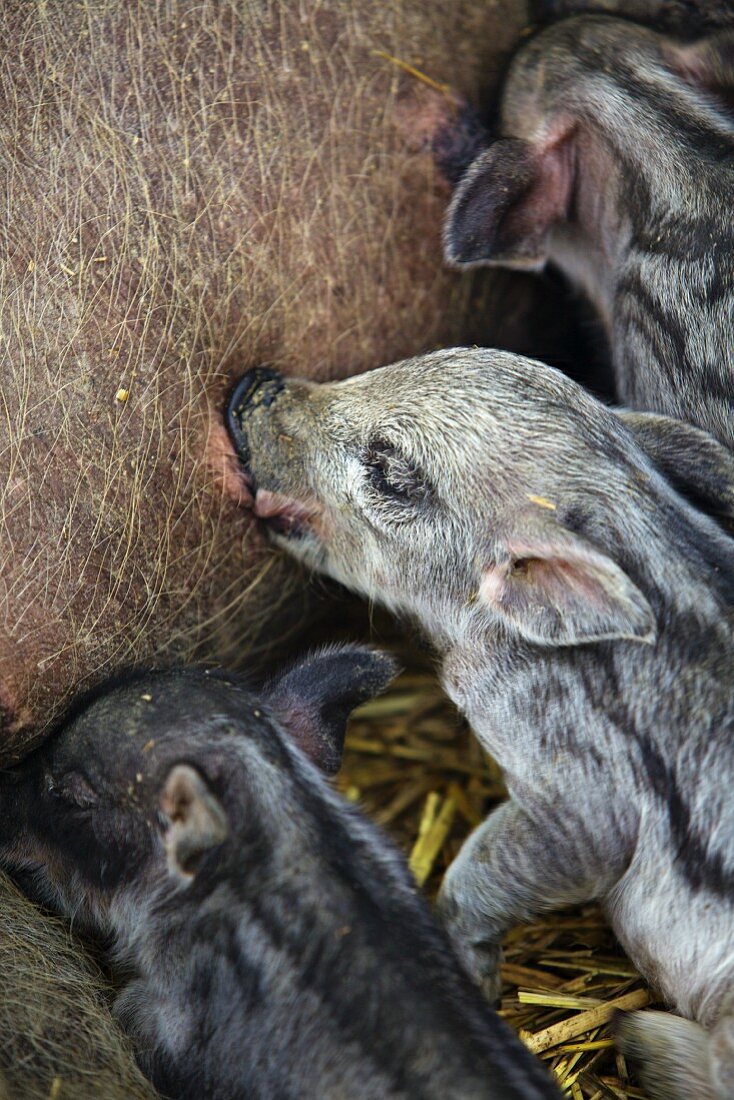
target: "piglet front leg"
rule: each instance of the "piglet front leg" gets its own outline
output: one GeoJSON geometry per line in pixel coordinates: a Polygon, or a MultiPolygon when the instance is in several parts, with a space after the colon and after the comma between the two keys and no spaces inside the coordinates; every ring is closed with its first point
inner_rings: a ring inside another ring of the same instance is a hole
{"type": "Polygon", "coordinates": [[[498,998],[501,984],[499,969],[502,937],[515,924],[532,919],[540,912],[586,901],[599,896],[606,886],[581,858],[583,832],[576,821],[562,823],[549,813],[532,816],[511,798],[493,812],[469,837],[446,874],[438,899],[439,914],[465,967],[491,1002],[498,998]]]}

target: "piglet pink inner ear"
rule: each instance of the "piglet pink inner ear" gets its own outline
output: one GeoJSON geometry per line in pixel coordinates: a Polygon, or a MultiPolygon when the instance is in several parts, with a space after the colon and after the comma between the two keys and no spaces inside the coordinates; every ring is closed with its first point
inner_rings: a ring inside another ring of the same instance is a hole
{"type": "Polygon", "coordinates": [[[568,152],[571,137],[566,133],[541,149],[519,139],[504,139],[496,142],[476,158],[456,188],[444,222],[443,240],[445,262],[458,267],[495,263],[525,268],[542,266],[546,258],[546,237],[553,223],[565,217],[573,184],[571,162],[568,152]]]}
{"type": "Polygon", "coordinates": [[[225,840],[229,830],[226,814],[222,806],[198,771],[189,765],[181,764],[174,766],[166,779],[159,801],[159,808],[167,822],[164,834],[164,841],[170,871],[182,879],[191,879],[196,872],[202,857],[211,849],[225,840]]]}
{"type": "Polygon", "coordinates": [[[308,655],[279,676],[266,687],[265,699],[270,710],[299,747],[329,776],[339,770],[348,717],[357,706],[379,694],[396,675],[397,665],[388,654],[360,646],[350,645],[330,648],[308,655]]]}
{"type": "Polygon", "coordinates": [[[504,541],[499,541],[494,562],[484,570],[479,591],[480,600],[531,642],[548,646],[567,646],[617,639],[651,642],[655,639],[655,621],[651,607],[639,589],[613,560],[586,540],[555,521],[535,518],[526,523],[518,523],[516,531],[504,541]]]}

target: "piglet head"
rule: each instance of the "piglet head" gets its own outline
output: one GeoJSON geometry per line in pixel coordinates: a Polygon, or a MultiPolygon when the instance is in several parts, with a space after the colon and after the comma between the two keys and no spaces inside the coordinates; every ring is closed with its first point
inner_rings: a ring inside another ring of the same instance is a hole
{"type": "Polygon", "coordinates": [[[551,258],[568,268],[570,255],[580,253],[569,269],[575,279],[583,273],[584,285],[605,316],[609,310],[607,278],[629,246],[631,213],[641,201],[628,193],[630,186],[663,193],[659,200],[673,209],[690,205],[690,163],[704,163],[714,142],[724,150],[730,141],[734,60],[734,32],[728,29],[686,45],[624,19],[587,15],[555,22],[522,46],[513,61],[504,86],[496,140],[478,154],[460,178],[447,212],[444,228],[444,258],[457,269],[491,265],[538,270],[551,258]],[[696,125],[681,125],[679,119],[695,119],[696,125]]]}
{"type": "Polygon", "coordinates": [[[395,364],[342,381],[320,385],[280,376],[274,381],[242,380],[249,400],[229,407],[230,431],[254,487],[255,510],[276,542],[311,567],[396,610],[416,616],[439,644],[491,634],[499,628],[534,644],[556,646],[615,640],[651,641],[655,632],[653,611],[638,581],[635,558],[642,546],[641,530],[653,517],[628,509],[628,500],[638,500],[640,457],[615,416],[557,371],[514,355],[483,349],[451,349],[395,364]],[[266,400],[251,402],[260,385],[277,386],[266,400]]]}
{"type": "Polygon", "coordinates": [[[221,865],[234,860],[241,878],[242,851],[260,851],[265,835],[271,848],[283,824],[299,820],[296,792],[305,781],[315,786],[314,798],[318,800],[320,782],[310,763],[331,774],[338,768],[347,720],[352,709],[384,688],[396,671],[388,656],[356,645],[318,652],[297,662],[260,691],[252,691],[241,678],[193,668],[130,674],[80,701],[54,736],[22,764],[0,775],[0,863],[27,876],[32,891],[53,908],[76,915],[95,932],[106,934],[130,912],[131,897],[140,903],[156,892],[185,888],[195,880],[212,881],[221,865]]]}

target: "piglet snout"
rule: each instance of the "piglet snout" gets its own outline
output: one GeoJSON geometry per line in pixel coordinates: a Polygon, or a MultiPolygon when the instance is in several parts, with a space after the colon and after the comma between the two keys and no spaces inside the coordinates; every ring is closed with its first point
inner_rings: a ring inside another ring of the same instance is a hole
{"type": "Polygon", "coordinates": [[[241,378],[232,395],[229,406],[229,414],[240,419],[255,407],[262,406],[269,407],[284,387],[284,379],[281,373],[265,366],[259,366],[250,370],[241,378]]]}
{"type": "Polygon", "coordinates": [[[249,370],[237,384],[232,393],[227,406],[225,418],[228,431],[238,457],[247,476],[252,479],[250,467],[251,457],[246,428],[247,419],[255,409],[270,406],[284,388],[284,379],[280,373],[268,367],[260,366],[249,370]]]}

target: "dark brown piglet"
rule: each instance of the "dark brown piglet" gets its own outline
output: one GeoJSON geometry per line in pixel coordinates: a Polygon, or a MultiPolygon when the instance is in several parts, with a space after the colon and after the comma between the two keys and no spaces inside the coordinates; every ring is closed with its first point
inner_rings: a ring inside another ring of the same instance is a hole
{"type": "Polygon", "coordinates": [[[85,702],[44,747],[0,781],[0,857],[52,906],[109,944],[123,984],[114,1009],[137,1047],[140,1064],[170,1100],[265,1100],[289,1096],[311,1100],[435,1100],[449,1096],[470,1100],[556,1100],[560,1095],[544,1069],[486,1003],[463,971],[409,875],[403,860],[372,825],[337,795],[320,773],[337,768],[349,711],[382,689],[396,671],[390,657],[361,648],[345,646],[314,654],[285,672],[262,691],[252,693],[240,679],[188,669],[133,675],[85,702]]]}

